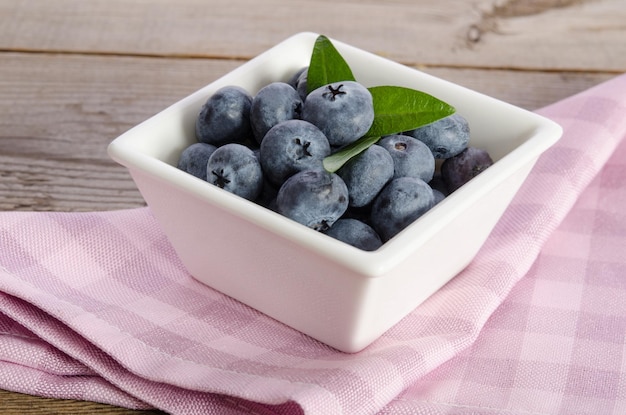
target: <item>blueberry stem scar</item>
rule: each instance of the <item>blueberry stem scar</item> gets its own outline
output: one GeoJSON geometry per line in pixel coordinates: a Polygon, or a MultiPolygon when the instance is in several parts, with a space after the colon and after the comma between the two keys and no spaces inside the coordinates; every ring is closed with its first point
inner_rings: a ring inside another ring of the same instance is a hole
{"type": "Polygon", "coordinates": [[[336,96],[341,95],[345,95],[346,93],[347,92],[341,90],[344,84],[340,84],[337,88],[333,88],[333,86],[328,84],[327,89],[330,91],[323,94],[324,97],[329,97],[330,100],[333,101],[336,99],[336,96]]]}
{"type": "Polygon", "coordinates": [[[228,184],[231,182],[227,179],[224,175],[224,174],[223,170],[220,170],[220,172],[213,170],[211,173],[217,177],[216,185],[221,188],[223,188],[228,184]]]}

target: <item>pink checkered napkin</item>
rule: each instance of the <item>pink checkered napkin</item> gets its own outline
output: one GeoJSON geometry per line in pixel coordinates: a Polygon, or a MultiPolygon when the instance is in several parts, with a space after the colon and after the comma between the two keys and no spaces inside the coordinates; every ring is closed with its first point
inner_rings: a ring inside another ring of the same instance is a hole
{"type": "MultiPolygon", "coordinates": [[[[465,415],[521,414],[626,415],[626,99],[621,100],[621,116],[607,117],[601,127],[595,126],[597,115],[590,121],[579,115],[576,122],[558,114],[559,105],[543,110],[569,127],[567,140],[575,128],[581,140],[590,139],[593,145],[602,140],[622,137],[621,143],[591,183],[582,193],[564,220],[545,242],[536,261],[486,323],[473,345],[413,384],[384,408],[381,414],[446,414],[465,415]],[[607,135],[590,135],[590,128],[606,130],[607,135]]],[[[588,114],[598,114],[617,104],[604,97],[595,99],[595,106],[580,105],[580,109],[588,114]]],[[[589,149],[590,164],[596,159],[589,149]]]]}
{"type": "Polygon", "coordinates": [[[0,339],[0,387],[28,393],[102,401],[135,408],[156,407],[175,414],[215,413],[234,414],[517,413],[550,413],[575,407],[576,402],[620,405],[624,385],[623,342],[618,347],[626,315],[618,294],[626,260],[600,248],[615,243],[624,248],[626,221],[616,214],[621,202],[603,193],[619,185],[625,168],[606,162],[626,135],[626,75],[541,110],[564,127],[564,137],[539,163],[473,263],[465,271],[363,352],[352,355],[339,353],[195,281],[186,272],[147,209],[93,213],[0,213],[0,326],[4,334],[0,339]],[[598,271],[597,281],[569,274],[588,270],[591,263],[598,271]],[[533,368],[549,372],[549,366],[558,371],[541,384],[533,368]],[[602,184],[582,192],[600,171],[602,184]],[[566,345],[565,356],[557,354],[556,344],[566,345]],[[593,347],[603,348],[593,361],[593,347]]]}

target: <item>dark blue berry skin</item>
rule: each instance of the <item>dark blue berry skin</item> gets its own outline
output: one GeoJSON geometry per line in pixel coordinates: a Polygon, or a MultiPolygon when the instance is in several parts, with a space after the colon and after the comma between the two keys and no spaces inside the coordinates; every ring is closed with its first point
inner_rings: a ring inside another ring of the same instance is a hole
{"type": "Polygon", "coordinates": [[[447,185],[443,179],[440,172],[436,172],[432,180],[427,184],[432,188],[435,199],[435,204],[437,204],[447,197],[449,193],[447,185]]]}
{"type": "Polygon", "coordinates": [[[434,173],[434,175],[432,179],[428,184],[434,189],[432,190],[436,190],[441,193],[445,196],[448,196],[450,192],[449,191],[446,182],[444,181],[440,171],[434,173]]]}
{"type": "Polygon", "coordinates": [[[363,207],[371,203],[376,196],[394,175],[394,163],[392,157],[385,149],[380,146],[373,145],[349,161],[337,171],[347,185],[350,195],[350,199],[349,203],[350,207],[363,207]]]}
{"type": "Polygon", "coordinates": [[[360,249],[367,251],[373,251],[379,248],[383,244],[379,236],[370,226],[359,220],[350,218],[343,218],[336,221],[328,230],[324,232],[327,235],[360,249]]]}
{"type": "Polygon", "coordinates": [[[373,99],[370,92],[362,85],[353,81],[344,81],[320,87],[310,93],[304,102],[302,118],[312,123],[322,130],[333,147],[340,147],[351,143],[362,137],[370,128],[374,119],[373,99]]]}
{"type": "Polygon", "coordinates": [[[259,195],[255,200],[257,204],[273,211],[276,211],[276,200],[278,192],[278,188],[267,180],[266,175],[264,177],[262,189],[259,195]]]}
{"type": "Polygon", "coordinates": [[[434,197],[434,202],[435,206],[437,204],[446,198],[446,195],[440,191],[436,189],[432,188],[434,197]]]}
{"type": "Polygon", "coordinates": [[[308,73],[308,66],[302,68],[296,72],[288,82],[298,93],[303,103],[305,101],[308,93],[307,89],[308,87],[307,83],[308,73]]]}
{"type": "Polygon", "coordinates": [[[179,158],[177,165],[178,168],[190,174],[203,180],[207,180],[207,163],[209,158],[216,149],[218,147],[205,143],[194,143],[183,150],[179,158]]]}
{"type": "Polygon", "coordinates": [[[198,141],[218,146],[230,143],[242,143],[252,138],[252,130],[250,120],[250,111],[252,100],[252,96],[242,88],[235,86],[227,86],[221,88],[209,97],[201,109],[196,121],[196,136],[198,141]]]}
{"type": "Polygon", "coordinates": [[[308,66],[304,66],[299,69],[293,73],[289,79],[288,78],[287,83],[293,87],[296,90],[297,86],[299,79],[302,75],[304,72],[308,70],[308,66]]]}
{"type": "Polygon", "coordinates": [[[434,206],[435,199],[431,188],[427,183],[420,179],[411,177],[400,177],[389,182],[373,202],[371,213],[371,220],[372,226],[376,231],[384,242],[388,241],[434,206]]]}
{"type": "Polygon", "coordinates": [[[251,104],[250,115],[250,120],[255,139],[260,144],[263,138],[269,129],[275,125],[283,121],[300,118],[302,106],[302,101],[299,95],[295,89],[287,83],[279,82],[273,82],[262,88],[254,97],[251,104]]]}
{"type": "Polygon", "coordinates": [[[417,139],[424,143],[429,147],[435,158],[440,159],[446,159],[454,156],[458,154],[466,148],[467,148],[470,137],[470,129],[467,120],[459,114],[456,113],[432,123],[404,133],[417,139]]]}
{"type": "Polygon", "coordinates": [[[290,176],[300,171],[322,168],[322,160],[329,155],[331,150],[326,136],[316,127],[311,123],[301,120],[287,120],[276,125],[269,130],[261,143],[260,152],[260,159],[263,170],[269,181],[279,186],[290,176]]]}
{"type": "Polygon", "coordinates": [[[493,161],[487,151],[470,146],[459,154],[444,161],[441,166],[441,174],[443,179],[447,185],[449,191],[453,192],[492,165],[493,161]]]}
{"type": "Polygon", "coordinates": [[[277,198],[277,212],[305,226],[318,231],[325,231],[330,227],[344,214],[348,207],[348,190],[342,179],[336,174],[327,172],[323,170],[308,170],[297,173],[286,180],[279,190],[277,198]]]}
{"type": "Polygon", "coordinates": [[[262,189],[263,183],[263,175],[261,166],[256,156],[252,150],[243,145],[235,143],[230,143],[220,147],[212,154],[207,163],[207,181],[227,191],[249,200],[255,200],[259,195],[262,189]]]}
{"type": "Polygon", "coordinates": [[[423,143],[412,137],[404,135],[391,135],[382,138],[377,144],[388,151],[394,162],[394,178],[405,177],[414,177],[429,182],[433,177],[435,169],[435,159],[429,148],[423,143]]]}

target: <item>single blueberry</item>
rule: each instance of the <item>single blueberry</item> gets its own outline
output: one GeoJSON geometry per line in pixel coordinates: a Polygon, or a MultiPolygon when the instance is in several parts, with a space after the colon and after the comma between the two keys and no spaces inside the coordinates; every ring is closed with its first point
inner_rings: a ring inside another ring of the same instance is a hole
{"type": "Polygon", "coordinates": [[[247,91],[240,87],[234,86],[225,86],[216,91],[205,103],[202,107],[196,121],[196,136],[199,142],[203,142],[218,146],[229,143],[242,143],[248,140],[252,137],[252,131],[250,121],[250,110],[252,101],[252,97],[247,91]]]}
{"type": "Polygon", "coordinates": [[[394,162],[394,178],[405,177],[413,177],[421,179],[428,182],[432,179],[435,171],[435,159],[429,148],[423,143],[412,137],[404,135],[391,135],[382,138],[377,144],[388,151],[394,162]]]}
{"type": "Polygon", "coordinates": [[[303,66],[293,73],[291,76],[287,81],[287,83],[293,87],[295,89],[296,89],[300,76],[306,71],[308,70],[308,66],[303,66]]]}
{"type": "Polygon", "coordinates": [[[342,179],[336,174],[327,172],[323,170],[307,170],[295,174],[286,180],[279,190],[277,198],[277,209],[279,213],[301,224],[318,231],[325,231],[335,223],[345,212],[348,206],[348,190],[342,179]]]}
{"type": "Polygon", "coordinates": [[[474,147],[470,146],[459,154],[444,161],[441,166],[441,174],[443,179],[447,185],[449,191],[453,192],[492,165],[493,161],[487,151],[474,147]]]}
{"type": "Polygon", "coordinates": [[[273,82],[260,89],[251,102],[250,119],[255,139],[259,144],[269,129],[280,122],[293,119],[299,119],[302,107],[302,102],[296,90],[287,83],[279,82],[273,82]]]}
{"type": "Polygon", "coordinates": [[[260,152],[260,159],[263,170],[269,181],[279,186],[290,176],[300,171],[322,168],[322,160],[329,155],[331,150],[326,136],[316,127],[311,123],[301,120],[287,120],[276,125],[269,130],[261,143],[260,152]]]}
{"type": "Polygon", "coordinates": [[[446,195],[440,191],[436,189],[432,188],[433,193],[434,197],[434,205],[438,204],[440,202],[446,198],[446,195]]]}
{"type": "Polygon", "coordinates": [[[298,70],[292,77],[288,82],[298,93],[302,102],[304,102],[306,98],[308,93],[307,89],[308,87],[307,83],[308,73],[308,65],[298,70]]]}
{"type": "Polygon", "coordinates": [[[351,159],[337,171],[347,185],[350,196],[349,206],[353,207],[362,207],[368,205],[394,175],[394,162],[390,154],[385,149],[380,146],[373,145],[355,157],[351,159]]]}
{"type": "Polygon", "coordinates": [[[420,179],[412,177],[401,177],[392,180],[386,185],[373,202],[371,213],[371,222],[373,227],[380,236],[383,241],[386,242],[401,231],[434,206],[434,197],[432,189],[427,183],[420,179]]]}
{"type": "Polygon", "coordinates": [[[207,181],[225,190],[249,200],[253,200],[257,198],[262,190],[263,182],[263,175],[261,166],[253,151],[247,147],[243,145],[235,143],[230,143],[219,147],[210,157],[207,163],[207,181]]]}
{"type": "Polygon", "coordinates": [[[327,235],[360,249],[367,251],[373,251],[379,248],[383,244],[378,234],[370,226],[359,220],[350,218],[343,218],[336,221],[329,229],[324,232],[327,235]]]}
{"type": "Polygon", "coordinates": [[[204,143],[193,143],[187,147],[182,151],[177,164],[178,168],[194,176],[202,179],[206,181],[207,177],[207,163],[210,156],[215,151],[217,147],[213,145],[204,143]]]}
{"type": "Polygon", "coordinates": [[[340,147],[351,143],[362,137],[370,128],[374,119],[373,99],[371,93],[362,84],[352,81],[345,81],[323,86],[309,93],[304,102],[302,113],[302,119],[307,120],[322,130],[333,147],[340,147]]]}
{"type": "Polygon", "coordinates": [[[470,137],[470,129],[467,120],[459,114],[456,113],[432,123],[404,133],[417,139],[426,144],[432,152],[435,158],[442,159],[446,159],[457,155],[467,147],[470,137]]]}

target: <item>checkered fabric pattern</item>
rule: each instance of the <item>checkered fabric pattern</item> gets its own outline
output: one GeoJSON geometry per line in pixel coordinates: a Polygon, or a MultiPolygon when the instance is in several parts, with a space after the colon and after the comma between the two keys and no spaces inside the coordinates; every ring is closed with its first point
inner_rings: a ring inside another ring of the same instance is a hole
{"type": "Polygon", "coordinates": [[[487,321],[474,344],[413,384],[383,410],[381,414],[530,414],[626,414],[626,210],[626,141],[624,141],[581,195],[561,224],[549,237],[531,268],[487,321]]]}
{"type": "Polygon", "coordinates": [[[111,212],[77,213],[0,212],[0,388],[44,396],[92,400],[134,408],[157,408],[175,414],[626,414],[626,215],[626,76],[622,76],[539,111],[564,126],[564,138],[544,155],[475,259],[464,271],[368,348],[357,354],[342,354],[195,281],[185,270],[147,208],[111,212]]]}

